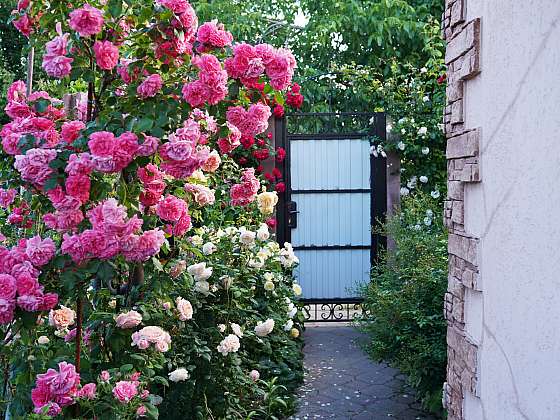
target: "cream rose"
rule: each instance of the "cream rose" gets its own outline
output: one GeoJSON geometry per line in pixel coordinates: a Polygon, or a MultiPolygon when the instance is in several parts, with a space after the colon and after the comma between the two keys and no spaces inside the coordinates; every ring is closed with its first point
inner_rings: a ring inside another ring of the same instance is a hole
{"type": "Polygon", "coordinates": [[[268,227],[265,223],[262,223],[256,233],[257,240],[258,239],[262,241],[265,241],[269,239],[270,235],[268,227]]]}
{"type": "Polygon", "coordinates": [[[178,368],[168,374],[169,378],[172,382],[177,382],[184,381],[188,379],[189,379],[190,375],[187,369],[183,368],[178,368]]]}
{"type": "Polygon", "coordinates": [[[257,336],[262,337],[264,337],[271,333],[274,328],[275,323],[274,320],[270,318],[263,322],[260,322],[256,325],[254,330],[257,336]]]}
{"type": "Polygon", "coordinates": [[[58,329],[63,329],[67,328],[75,322],[75,311],[65,306],[61,305],[61,308],[56,310],[51,310],[49,313],[49,325],[56,327],[58,329]]]}
{"type": "Polygon", "coordinates": [[[264,215],[268,215],[274,213],[274,208],[278,202],[278,194],[274,191],[272,192],[264,192],[260,193],[257,197],[257,205],[260,212],[264,215]]]}
{"type": "Polygon", "coordinates": [[[208,156],[208,157],[202,167],[203,170],[207,172],[215,172],[218,168],[221,163],[221,159],[219,154],[216,150],[212,150],[208,156]]]}

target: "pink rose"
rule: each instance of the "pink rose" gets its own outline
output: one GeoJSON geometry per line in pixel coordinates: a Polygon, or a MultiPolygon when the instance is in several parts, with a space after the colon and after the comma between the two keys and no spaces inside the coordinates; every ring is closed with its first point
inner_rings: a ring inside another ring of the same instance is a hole
{"type": "Polygon", "coordinates": [[[169,334],[165,331],[159,327],[155,326],[147,326],[136,332],[132,334],[132,346],[136,346],[141,349],[146,349],[150,344],[154,344],[154,346],[157,350],[161,352],[165,352],[169,349],[169,345],[171,342],[171,338],[169,334]]]}
{"type": "Polygon", "coordinates": [[[6,274],[0,274],[0,298],[8,300],[12,300],[15,298],[17,289],[16,286],[16,280],[13,276],[6,274]]]}
{"type": "Polygon", "coordinates": [[[182,14],[188,11],[190,5],[189,4],[187,0],[157,0],[158,3],[174,12],[174,13],[178,14],[182,14]]]}
{"type": "Polygon", "coordinates": [[[183,200],[176,197],[172,195],[168,195],[157,204],[156,211],[157,215],[162,219],[166,221],[175,222],[179,220],[184,211],[188,211],[187,203],[183,200]]]}
{"type": "Polygon", "coordinates": [[[118,315],[115,321],[118,327],[124,329],[128,329],[133,328],[137,326],[141,323],[142,319],[141,314],[136,311],[132,310],[125,313],[122,313],[118,315]]]}
{"type": "Polygon", "coordinates": [[[104,21],[102,11],[93,7],[86,3],[82,8],[74,10],[70,14],[69,27],[76,31],[82,36],[96,35],[101,31],[104,21]]]}
{"type": "Polygon", "coordinates": [[[216,150],[212,150],[208,156],[208,157],[202,167],[203,170],[207,172],[212,172],[212,173],[216,171],[221,163],[221,159],[219,154],[216,150]]]}
{"type": "Polygon", "coordinates": [[[95,54],[97,63],[99,67],[105,70],[110,70],[114,68],[118,63],[119,57],[119,52],[118,48],[109,41],[96,41],[93,47],[95,54]]]}
{"type": "Polygon", "coordinates": [[[143,81],[137,88],[137,92],[140,97],[144,99],[150,97],[154,97],[161,89],[163,85],[163,80],[159,74],[152,74],[143,81]]]}
{"type": "Polygon", "coordinates": [[[14,316],[15,304],[15,300],[11,299],[0,298],[0,325],[8,324],[13,320],[14,316]]]}
{"type": "Polygon", "coordinates": [[[51,260],[54,255],[56,248],[54,242],[51,238],[46,238],[43,241],[39,235],[27,240],[26,253],[33,265],[37,266],[41,266],[47,264],[51,260]]]}
{"type": "Polygon", "coordinates": [[[65,77],[71,73],[72,68],[71,63],[73,62],[73,58],[60,55],[46,54],[43,58],[42,68],[44,69],[48,76],[58,78],[60,79],[65,77]]]}
{"type": "Polygon", "coordinates": [[[146,415],[147,411],[146,407],[143,405],[142,405],[137,408],[136,415],[139,417],[144,417],[146,415]]]}
{"type": "Polygon", "coordinates": [[[137,382],[133,381],[118,381],[112,391],[113,395],[117,399],[122,403],[127,403],[131,401],[138,393],[137,382]]]}
{"type": "Polygon", "coordinates": [[[9,102],[24,102],[26,99],[26,86],[25,81],[19,80],[12,83],[8,89],[7,94],[7,98],[9,102]]]}
{"type": "Polygon", "coordinates": [[[85,128],[85,124],[80,121],[76,120],[74,121],[70,121],[66,122],[62,125],[61,132],[61,136],[64,141],[69,144],[75,141],[80,135],[80,131],[85,128]]]}
{"type": "Polygon", "coordinates": [[[32,23],[27,13],[23,15],[19,19],[12,21],[13,24],[16,29],[26,37],[29,38],[29,35],[33,32],[32,23]]]}
{"type": "Polygon", "coordinates": [[[68,195],[77,198],[80,202],[85,203],[89,200],[90,188],[91,183],[89,176],[85,175],[70,175],[65,182],[65,189],[68,195]]]}
{"type": "Polygon", "coordinates": [[[0,188],[0,207],[5,208],[6,208],[11,205],[14,201],[16,196],[17,196],[17,191],[14,189],[6,189],[0,188]]]}
{"type": "Polygon", "coordinates": [[[110,373],[107,371],[105,370],[100,373],[100,380],[104,382],[108,382],[110,379],[110,373]]]}
{"type": "Polygon", "coordinates": [[[142,144],[140,144],[136,153],[139,156],[150,156],[155,154],[160,144],[160,140],[156,137],[144,135],[144,140],[142,144]]]}
{"type": "Polygon", "coordinates": [[[102,131],[93,133],[89,136],[88,146],[92,154],[99,157],[108,157],[112,156],[115,146],[116,142],[115,137],[112,133],[105,131],[102,131]]]}
{"type": "Polygon", "coordinates": [[[233,35],[229,32],[224,30],[223,24],[218,24],[214,22],[206,22],[198,28],[197,36],[197,40],[202,44],[206,44],[213,47],[222,48],[231,44],[233,40],[233,35]]]}
{"type": "Polygon", "coordinates": [[[193,308],[190,302],[187,300],[180,297],[177,297],[176,302],[177,309],[179,314],[179,320],[184,321],[192,319],[193,315],[193,308]]]}
{"type": "MultiPolygon", "coordinates": [[[[33,294],[37,294],[41,293],[41,287],[37,279],[26,274],[24,274],[17,277],[16,282],[17,291],[19,295],[24,295],[28,293],[33,294]]],[[[0,283],[1,285],[1,280],[0,283]]]]}
{"type": "Polygon", "coordinates": [[[91,400],[95,399],[96,397],[96,384],[94,383],[88,383],[83,386],[80,390],[78,394],[79,397],[84,398],[91,400]]]}

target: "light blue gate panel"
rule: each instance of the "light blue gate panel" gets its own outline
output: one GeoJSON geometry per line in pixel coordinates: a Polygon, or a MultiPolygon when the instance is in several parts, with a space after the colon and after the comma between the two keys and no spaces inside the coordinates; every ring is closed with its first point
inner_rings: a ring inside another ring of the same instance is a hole
{"type": "Polygon", "coordinates": [[[292,195],[292,200],[297,203],[298,215],[298,227],[292,231],[292,245],[297,246],[342,245],[371,245],[370,212],[370,193],[306,193],[292,195]]]}
{"type": "Polygon", "coordinates": [[[301,263],[295,271],[296,278],[303,288],[303,298],[316,298],[320,299],[354,297],[358,295],[357,288],[369,281],[370,271],[370,250],[298,250],[297,254],[301,263]]]}
{"type": "Polygon", "coordinates": [[[349,139],[336,140],[330,139],[328,140],[300,140],[291,142],[291,186],[293,190],[310,189],[370,189],[369,178],[370,173],[369,150],[369,140],[349,139]]]}

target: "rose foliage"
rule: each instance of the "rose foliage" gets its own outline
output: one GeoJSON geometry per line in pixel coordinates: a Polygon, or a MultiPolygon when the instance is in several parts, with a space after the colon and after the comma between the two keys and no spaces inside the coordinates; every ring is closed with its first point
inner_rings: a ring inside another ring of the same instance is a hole
{"type": "Polygon", "coordinates": [[[0,322],[4,373],[2,410],[15,418],[233,418],[275,418],[288,414],[293,406],[291,393],[302,377],[300,330],[302,316],[293,298],[302,292],[290,273],[298,261],[289,243],[280,248],[270,232],[282,174],[276,170],[262,177],[263,166],[285,158],[285,150],[273,150],[266,133],[269,120],[287,101],[297,106],[300,87],[291,82],[297,64],[291,51],[266,44],[235,43],[227,29],[217,21],[199,22],[193,6],[185,0],[64,2],[56,0],[48,2],[21,0],[11,17],[13,25],[32,42],[44,72],[55,81],[59,91],[66,86],[88,85],[88,92],[61,99],[46,91],[28,91],[20,80],[9,86],[5,111],[10,120],[0,131],[3,158],[10,169],[1,173],[0,205],[3,224],[0,251],[0,322]]]}

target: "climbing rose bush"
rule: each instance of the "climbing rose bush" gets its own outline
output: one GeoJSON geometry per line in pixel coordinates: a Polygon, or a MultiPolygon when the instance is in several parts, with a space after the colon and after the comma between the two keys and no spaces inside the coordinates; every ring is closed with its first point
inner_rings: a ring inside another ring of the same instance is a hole
{"type": "Polygon", "coordinates": [[[15,418],[234,418],[287,416],[293,407],[292,392],[302,377],[300,330],[302,318],[296,299],[302,290],[291,275],[298,262],[291,245],[274,242],[274,209],[283,185],[280,170],[263,171],[286,158],[284,149],[273,149],[267,131],[272,114],[279,116],[287,94],[290,102],[300,107],[299,86],[291,83],[297,63],[290,51],[264,44],[237,43],[221,22],[199,22],[194,8],[186,0],[41,2],[21,0],[12,16],[13,24],[33,42],[46,75],[53,79],[52,91],[32,91],[20,80],[8,88],[6,113],[10,120],[0,131],[5,170],[1,171],[0,216],[7,222],[0,227],[0,320],[4,382],[2,410],[15,418]],[[70,100],[52,93],[69,91],[87,85],[70,100]]]}

